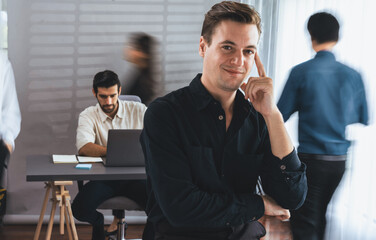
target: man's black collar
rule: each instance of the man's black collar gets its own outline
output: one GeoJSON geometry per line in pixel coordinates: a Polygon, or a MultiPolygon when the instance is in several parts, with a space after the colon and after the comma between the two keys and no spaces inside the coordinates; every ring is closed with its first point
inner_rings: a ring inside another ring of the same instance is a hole
{"type": "MultiPolygon", "coordinates": [[[[195,104],[198,111],[205,109],[208,105],[215,102],[219,104],[221,104],[217,101],[213,97],[204,86],[201,81],[201,78],[202,74],[200,73],[196,75],[196,76],[191,82],[189,86],[189,89],[193,96],[193,100],[195,104]]],[[[248,114],[251,108],[251,104],[246,100],[244,98],[244,94],[239,90],[237,90],[235,100],[235,104],[234,109],[238,107],[239,111],[244,111],[248,114]]]]}

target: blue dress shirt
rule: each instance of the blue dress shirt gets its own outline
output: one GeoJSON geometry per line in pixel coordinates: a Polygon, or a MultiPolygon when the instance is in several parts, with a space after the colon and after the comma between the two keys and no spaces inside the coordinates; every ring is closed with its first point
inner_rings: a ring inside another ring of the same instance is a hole
{"type": "Polygon", "coordinates": [[[361,77],[359,73],[347,66],[336,61],[333,53],[326,51],[321,51],[316,54],[315,58],[294,67],[291,72],[279,101],[278,106],[286,122],[294,112],[298,111],[299,115],[299,143],[298,152],[302,153],[332,155],[346,155],[350,143],[345,137],[345,130],[347,125],[354,123],[360,123],[367,124],[368,120],[368,113],[364,85],[361,77]]]}

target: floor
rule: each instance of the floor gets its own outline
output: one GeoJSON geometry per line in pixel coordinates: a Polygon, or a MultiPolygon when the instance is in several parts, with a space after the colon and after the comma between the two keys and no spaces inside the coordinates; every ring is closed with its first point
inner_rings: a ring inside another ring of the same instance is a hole
{"type": "MultiPolygon", "coordinates": [[[[270,217],[263,217],[260,221],[265,227],[267,231],[267,235],[261,240],[292,240],[289,222],[282,222],[277,219],[270,217]]],[[[33,239],[34,232],[37,225],[4,225],[0,230],[0,240],[28,240],[33,239]]],[[[145,225],[129,225],[127,232],[127,239],[140,239],[142,236],[142,232],[145,225]]],[[[77,225],[77,229],[78,235],[80,240],[91,240],[91,227],[88,225],[77,225]]],[[[58,225],[54,225],[54,230],[53,228],[51,239],[55,240],[59,240],[68,239],[68,235],[60,235],[58,225]]],[[[47,226],[43,225],[40,239],[44,239],[47,226]]]]}

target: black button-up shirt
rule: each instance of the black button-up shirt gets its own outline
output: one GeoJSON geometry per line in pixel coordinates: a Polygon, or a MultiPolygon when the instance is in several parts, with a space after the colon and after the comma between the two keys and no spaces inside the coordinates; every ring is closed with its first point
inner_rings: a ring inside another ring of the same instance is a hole
{"type": "Polygon", "coordinates": [[[144,121],[144,129],[141,136],[141,142],[145,157],[149,199],[147,206],[148,224],[152,223],[158,232],[158,224],[162,222],[167,223],[175,232],[180,230],[190,232],[199,231],[201,236],[207,231],[211,232],[237,226],[262,217],[264,213],[264,206],[262,198],[255,191],[258,177],[261,177],[262,185],[265,192],[279,203],[283,207],[289,209],[295,209],[303,203],[306,192],[305,166],[299,160],[295,150],[281,160],[272,154],[268,133],[264,119],[245,98],[241,92],[237,91],[235,100],[233,117],[229,127],[226,132],[226,117],[220,103],[213,98],[201,83],[201,74],[198,74],[188,87],[182,88],[154,101],[149,107],[145,114],[144,121]]]}

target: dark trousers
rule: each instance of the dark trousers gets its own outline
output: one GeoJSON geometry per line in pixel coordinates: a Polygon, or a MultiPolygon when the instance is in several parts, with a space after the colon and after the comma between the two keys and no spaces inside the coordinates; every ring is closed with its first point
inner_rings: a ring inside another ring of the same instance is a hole
{"type": "Polygon", "coordinates": [[[345,170],[345,158],[340,161],[332,161],[320,160],[316,157],[320,155],[314,155],[310,157],[306,154],[303,155],[299,154],[300,160],[306,164],[307,168],[306,173],[307,177],[308,191],[306,199],[302,207],[295,211],[291,211],[291,217],[290,221],[294,240],[322,240],[324,236],[326,224],[326,214],[327,206],[331,199],[333,194],[341,180],[345,170]]]}
{"type": "Polygon", "coordinates": [[[118,181],[90,181],[84,185],[75,198],[72,204],[72,211],[75,218],[84,222],[88,222],[93,225],[92,238],[94,240],[105,240],[104,229],[104,219],[103,214],[97,211],[97,207],[107,199],[117,196],[124,196],[133,200],[143,207],[145,207],[147,197],[146,196],[146,180],[120,180],[118,181]]]}
{"type": "Polygon", "coordinates": [[[150,231],[153,227],[150,222],[147,223],[144,231],[143,240],[258,240],[266,234],[266,231],[264,227],[260,222],[256,221],[252,221],[241,225],[229,228],[215,229],[180,229],[174,228],[166,222],[161,222],[157,224],[156,232],[154,234],[150,234],[146,237],[145,231],[150,231]]]}
{"type": "Polygon", "coordinates": [[[0,186],[2,186],[2,182],[3,174],[5,170],[7,167],[7,162],[10,155],[10,153],[5,143],[1,138],[0,140],[0,186]]]}
{"type": "Polygon", "coordinates": [[[0,228],[2,225],[2,220],[6,210],[6,192],[5,187],[2,182],[3,178],[3,172],[4,174],[6,167],[7,169],[7,164],[10,154],[10,153],[5,143],[1,138],[0,141],[0,191],[0,228]]]}

